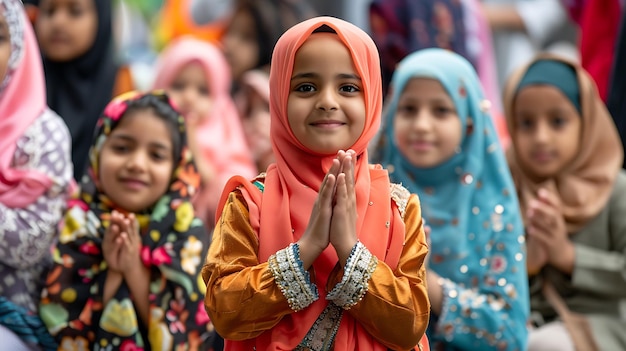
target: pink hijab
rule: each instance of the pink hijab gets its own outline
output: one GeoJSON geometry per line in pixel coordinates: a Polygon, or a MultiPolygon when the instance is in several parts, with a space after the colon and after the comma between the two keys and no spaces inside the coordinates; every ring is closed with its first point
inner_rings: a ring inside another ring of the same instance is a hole
{"type": "Polygon", "coordinates": [[[205,71],[212,101],[211,113],[205,117],[196,130],[198,134],[197,139],[202,157],[214,166],[216,173],[215,180],[203,188],[195,202],[196,208],[207,224],[212,223],[213,215],[223,187],[231,176],[238,175],[248,178],[253,177],[258,174],[245,138],[237,110],[230,94],[231,80],[230,69],[221,51],[214,45],[201,40],[189,37],[183,37],[172,42],[161,55],[156,67],[156,77],[152,88],[159,89],[167,89],[182,68],[193,61],[201,64],[205,71]]]}
{"type": "Polygon", "coordinates": [[[13,169],[12,164],[17,142],[31,124],[47,110],[43,69],[41,58],[36,39],[22,7],[21,1],[13,0],[6,0],[1,3],[0,10],[8,25],[10,33],[11,55],[9,59],[7,72],[0,88],[0,203],[12,208],[22,208],[32,203],[49,189],[53,181],[46,175],[35,170],[13,169]]]}

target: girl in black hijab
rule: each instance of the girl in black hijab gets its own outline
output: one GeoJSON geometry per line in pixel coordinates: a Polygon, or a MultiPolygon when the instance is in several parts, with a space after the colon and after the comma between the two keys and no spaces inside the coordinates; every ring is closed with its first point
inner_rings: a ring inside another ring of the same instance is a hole
{"type": "Polygon", "coordinates": [[[84,173],[88,152],[93,135],[93,131],[97,120],[105,106],[112,98],[117,71],[113,53],[112,8],[110,0],[40,0],[35,27],[42,53],[46,80],[48,105],[64,119],[72,135],[72,160],[74,164],[74,177],[76,181],[84,173]]]}

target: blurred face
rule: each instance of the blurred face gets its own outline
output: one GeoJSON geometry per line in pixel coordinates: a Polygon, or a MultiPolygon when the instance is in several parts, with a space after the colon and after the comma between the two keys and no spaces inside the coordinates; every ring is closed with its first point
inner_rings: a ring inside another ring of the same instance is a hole
{"type": "Polygon", "coordinates": [[[558,88],[548,85],[531,85],[521,89],[516,96],[514,106],[514,117],[515,129],[512,136],[515,144],[517,154],[524,167],[533,175],[540,178],[550,178],[555,176],[565,168],[574,158],[577,153],[582,126],[581,117],[576,108],[564,94],[558,88]]]}
{"type": "Polygon", "coordinates": [[[205,70],[199,62],[192,62],[181,68],[181,69],[169,86],[168,93],[170,97],[176,105],[180,113],[186,117],[188,121],[196,122],[206,118],[211,110],[212,102],[206,74],[205,70]]]}
{"type": "MultiPolygon", "coordinates": [[[[269,108],[269,103],[250,87],[246,95],[246,109],[242,115],[242,122],[247,141],[255,160],[261,161],[271,156],[272,152],[270,134],[270,122],[271,120],[269,108]]],[[[263,166],[258,168],[265,169],[263,166]]]]}
{"type": "Polygon", "coordinates": [[[8,71],[8,67],[11,51],[10,32],[4,16],[0,14],[0,84],[4,79],[8,71]]]}
{"type": "Polygon", "coordinates": [[[65,62],[75,59],[86,53],[93,44],[97,33],[98,19],[94,0],[41,0],[39,13],[35,25],[38,40],[43,54],[52,61],[65,62]]]}
{"type": "Polygon", "coordinates": [[[333,155],[339,150],[347,150],[353,146],[364,130],[366,115],[363,91],[363,84],[353,64],[351,54],[335,33],[315,33],[300,47],[296,53],[288,100],[288,121],[294,135],[305,147],[314,152],[324,155],[333,155]]]}
{"type": "Polygon", "coordinates": [[[150,110],[141,110],[125,116],[111,133],[102,147],[99,166],[99,179],[102,190],[115,204],[130,212],[140,212],[155,204],[158,199],[167,191],[174,166],[173,153],[173,146],[167,124],[150,110]]]}
{"type": "Polygon", "coordinates": [[[238,80],[245,72],[256,67],[258,60],[260,50],[257,40],[256,28],[253,16],[247,11],[237,11],[234,16],[224,36],[223,43],[225,56],[231,68],[231,72],[234,80],[238,80]]]}
{"type": "Polygon", "coordinates": [[[409,162],[418,168],[432,168],[450,159],[461,142],[462,136],[462,127],[454,103],[440,82],[434,79],[420,78],[413,78],[408,82],[399,98],[398,105],[393,124],[395,139],[398,149],[409,162]]]}

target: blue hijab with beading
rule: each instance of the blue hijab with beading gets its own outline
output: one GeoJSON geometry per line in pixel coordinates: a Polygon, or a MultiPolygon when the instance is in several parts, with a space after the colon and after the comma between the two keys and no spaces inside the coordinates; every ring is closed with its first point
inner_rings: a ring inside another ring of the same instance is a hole
{"type": "MultiPolygon", "coordinates": [[[[472,336],[451,326],[446,330],[456,335],[444,338],[441,333],[446,325],[458,326],[452,318],[462,318],[464,326],[476,327],[489,333],[490,325],[495,326],[501,316],[485,302],[485,306],[476,308],[478,318],[474,320],[458,313],[465,308],[468,299],[462,300],[463,292],[472,289],[473,293],[464,296],[490,296],[504,299],[509,307],[507,323],[516,323],[515,328],[522,328],[528,313],[528,295],[526,279],[523,227],[517,196],[512,178],[489,112],[489,102],[485,99],[477,75],[469,62],[457,54],[441,49],[424,49],[409,55],[398,65],[391,82],[391,93],[384,111],[383,126],[378,152],[380,162],[389,170],[391,179],[419,195],[425,224],[431,227],[431,256],[429,268],[450,281],[449,289],[457,289],[456,300],[444,289],[446,300],[443,314],[429,326],[429,335],[435,342],[449,340],[467,340],[472,336]],[[462,137],[456,153],[444,162],[431,168],[417,168],[406,159],[396,145],[393,126],[399,98],[408,82],[414,78],[429,78],[439,81],[452,100],[461,123],[462,137]],[[450,309],[451,304],[458,304],[457,308],[450,309]],[[467,128],[470,118],[473,128],[467,128]]],[[[524,345],[525,332],[506,340],[511,345],[524,345]]],[[[472,309],[478,306],[469,304],[472,309]]]]}

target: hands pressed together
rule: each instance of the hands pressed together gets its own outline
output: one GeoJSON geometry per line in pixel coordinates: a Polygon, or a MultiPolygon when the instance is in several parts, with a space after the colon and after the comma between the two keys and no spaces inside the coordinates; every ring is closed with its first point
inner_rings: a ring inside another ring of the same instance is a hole
{"type": "Polygon", "coordinates": [[[125,277],[130,274],[136,273],[143,265],[141,258],[142,239],[141,239],[138,221],[133,214],[125,215],[116,211],[112,211],[110,219],[110,224],[104,236],[102,246],[104,258],[110,271],[118,273],[125,277]]]}
{"type": "Polygon", "coordinates": [[[571,274],[574,266],[575,252],[573,243],[569,238],[558,197],[545,189],[539,189],[537,198],[532,200],[528,206],[526,215],[527,247],[527,262],[529,273],[536,273],[544,266],[549,264],[566,273],[571,274]]]}
{"type": "Polygon", "coordinates": [[[307,228],[298,242],[300,249],[300,256],[305,269],[309,268],[318,256],[331,244],[336,251],[340,262],[344,267],[353,247],[358,241],[356,228],[357,218],[355,183],[356,153],[352,150],[339,150],[333,162],[321,185],[316,201],[313,208],[307,228]]]}

